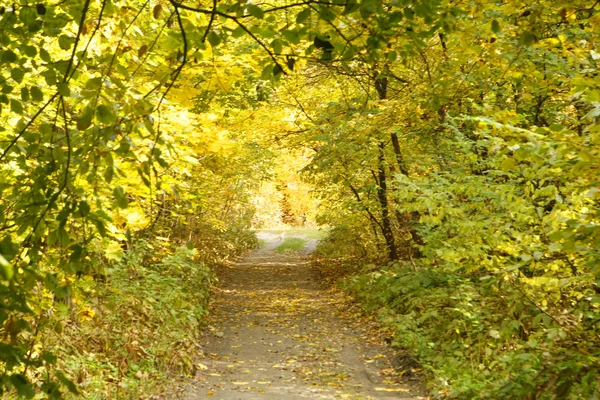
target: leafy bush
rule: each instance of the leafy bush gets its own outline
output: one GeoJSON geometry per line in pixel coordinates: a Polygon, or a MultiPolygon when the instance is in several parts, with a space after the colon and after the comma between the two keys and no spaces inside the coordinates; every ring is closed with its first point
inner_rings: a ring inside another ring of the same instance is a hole
{"type": "Polygon", "coordinates": [[[82,286],[87,285],[90,290],[84,303],[79,305],[75,315],[64,319],[64,332],[59,343],[55,343],[57,354],[69,368],[73,380],[79,383],[87,398],[110,398],[142,394],[135,389],[139,385],[146,391],[148,384],[154,385],[161,381],[160,376],[187,374],[194,370],[192,356],[201,322],[205,314],[213,273],[207,265],[198,261],[198,251],[184,246],[159,248],[141,239],[132,249],[126,252],[122,260],[110,266],[107,271],[107,282],[95,285],[87,280],[82,286]]]}
{"type": "Polygon", "coordinates": [[[579,319],[568,325],[551,317],[532,302],[523,302],[522,288],[504,279],[487,277],[482,280],[428,268],[415,271],[408,267],[393,267],[374,270],[348,277],[343,285],[362,301],[368,311],[376,312],[384,323],[395,330],[394,344],[410,351],[430,374],[429,385],[438,396],[454,398],[534,398],[538,399],[567,398],[588,398],[599,393],[597,377],[600,372],[597,360],[600,344],[594,326],[599,321],[581,313],[579,319]]]}

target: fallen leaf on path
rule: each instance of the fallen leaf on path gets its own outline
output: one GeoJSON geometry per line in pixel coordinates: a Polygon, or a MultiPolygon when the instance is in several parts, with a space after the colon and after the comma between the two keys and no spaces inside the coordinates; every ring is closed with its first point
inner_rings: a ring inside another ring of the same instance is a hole
{"type": "Polygon", "coordinates": [[[400,388],[388,388],[376,387],[375,389],[376,391],[395,392],[406,392],[410,391],[408,389],[400,388]]]}

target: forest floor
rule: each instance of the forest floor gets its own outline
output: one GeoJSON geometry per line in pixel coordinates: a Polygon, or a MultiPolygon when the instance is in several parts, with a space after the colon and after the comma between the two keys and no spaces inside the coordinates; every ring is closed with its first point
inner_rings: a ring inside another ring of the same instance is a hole
{"type": "Polygon", "coordinates": [[[279,254],[274,251],[281,243],[277,234],[262,231],[259,236],[264,246],[242,259],[222,267],[217,271],[219,279],[211,306],[211,314],[200,357],[196,377],[166,398],[195,399],[211,397],[224,400],[275,399],[407,399],[424,398],[417,379],[410,368],[402,366],[401,358],[385,343],[385,337],[372,321],[363,316],[359,307],[345,295],[323,283],[318,272],[308,261],[308,254],[316,248],[317,240],[299,233],[292,235],[306,240],[305,248],[298,252],[279,254]]]}

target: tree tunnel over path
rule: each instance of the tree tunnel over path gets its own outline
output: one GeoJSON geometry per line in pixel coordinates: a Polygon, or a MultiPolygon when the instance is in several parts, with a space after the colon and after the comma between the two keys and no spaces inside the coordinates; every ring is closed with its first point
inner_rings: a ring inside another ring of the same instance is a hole
{"type": "Polygon", "coordinates": [[[0,396],[24,396],[111,398],[147,394],[173,376],[194,374],[194,349],[206,320],[215,268],[258,246],[255,229],[327,226],[329,234],[317,250],[319,261],[341,270],[342,284],[393,333],[391,342],[415,355],[429,375],[429,388],[440,396],[470,398],[560,398],[597,395],[600,297],[600,147],[599,30],[597,0],[484,2],[479,0],[271,0],[72,0],[47,2],[23,0],[0,3],[0,396]]]}

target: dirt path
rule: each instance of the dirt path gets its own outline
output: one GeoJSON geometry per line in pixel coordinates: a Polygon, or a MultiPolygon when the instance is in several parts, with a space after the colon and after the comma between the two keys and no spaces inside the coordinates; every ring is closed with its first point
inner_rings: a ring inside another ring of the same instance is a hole
{"type": "Polygon", "coordinates": [[[410,399],[419,398],[410,383],[397,383],[397,374],[392,366],[393,353],[377,338],[366,331],[356,309],[352,310],[346,298],[322,285],[306,260],[306,254],[315,247],[316,241],[310,239],[302,253],[282,255],[272,251],[280,244],[276,235],[263,233],[261,237],[267,244],[241,261],[224,268],[219,274],[220,282],[212,305],[211,330],[203,347],[206,356],[200,360],[200,371],[182,398],[189,399],[201,399],[209,397],[226,400],[275,399],[410,399]]]}

